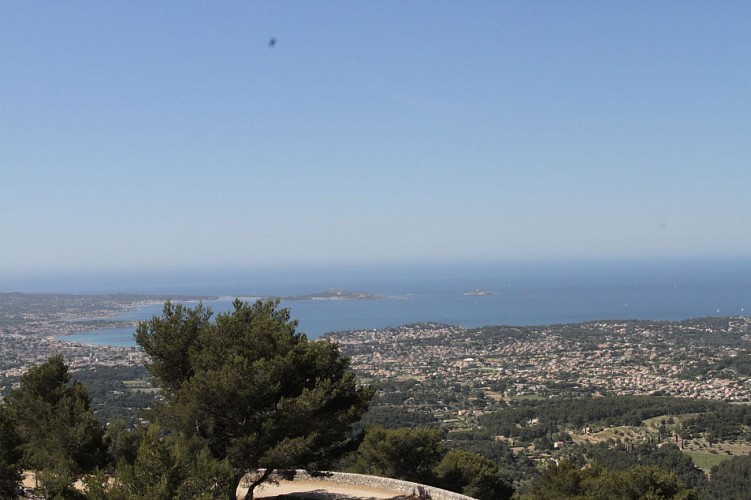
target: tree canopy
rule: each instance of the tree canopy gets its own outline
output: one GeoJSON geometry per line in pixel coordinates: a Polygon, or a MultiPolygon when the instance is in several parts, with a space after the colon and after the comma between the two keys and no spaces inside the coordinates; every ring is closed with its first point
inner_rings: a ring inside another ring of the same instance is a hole
{"type": "Polygon", "coordinates": [[[148,367],[157,385],[163,388],[166,403],[154,409],[153,415],[164,428],[204,444],[214,459],[229,462],[234,472],[234,486],[250,470],[263,467],[267,472],[251,485],[248,495],[275,469],[322,465],[346,448],[349,429],[364,413],[373,394],[372,388],[358,386],[347,359],[341,356],[336,344],[325,340],[309,341],[304,334],[296,332],[297,322],[290,320],[289,310],[278,307],[278,300],[257,301],[251,304],[236,299],[233,312],[218,314],[212,322],[212,312],[201,305],[194,308],[166,302],[162,316],[140,323],[135,335],[136,341],[150,357],[148,367]]]}
{"type": "Polygon", "coordinates": [[[737,500],[748,498],[751,488],[751,456],[737,456],[722,462],[711,469],[711,478],[709,486],[710,497],[714,499],[737,500]]]}
{"type": "Polygon", "coordinates": [[[367,430],[364,438],[357,451],[355,462],[352,468],[353,472],[382,476],[421,483],[434,483],[434,476],[433,469],[438,463],[446,452],[440,430],[423,427],[415,428],[385,429],[379,426],[371,426],[367,430]]]}
{"type": "Polygon", "coordinates": [[[12,498],[15,494],[17,485],[20,479],[20,463],[21,457],[20,450],[21,440],[16,429],[16,426],[9,411],[7,406],[0,404],[0,498],[12,498]]]}
{"type": "Polygon", "coordinates": [[[464,494],[482,500],[497,500],[511,498],[514,489],[503,480],[495,463],[486,457],[463,450],[447,450],[441,431],[429,428],[413,428],[385,429],[379,426],[370,426],[354,457],[354,462],[350,468],[354,472],[382,476],[427,484],[464,494]]]}
{"type": "Polygon", "coordinates": [[[438,485],[449,490],[456,491],[479,500],[491,500],[510,499],[514,489],[504,482],[500,476],[497,466],[488,458],[463,450],[450,450],[435,468],[438,485]]]}
{"type": "Polygon", "coordinates": [[[539,478],[531,483],[530,493],[520,496],[524,500],[558,500],[563,498],[613,500],[652,499],[696,500],[700,497],[696,490],[685,488],[674,474],[653,466],[637,466],[624,471],[612,471],[595,464],[583,468],[567,460],[556,463],[549,463],[539,478]]]}
{"type": "Polygon", "coordinates": [[[21,443],[22,459],[24,466],[43,473],[45,486],[50,494],[69,490],[73,482],[82,474],[92,471],[106,462],[106,448],[103,437],[104,431],[92,413],[86,388],[80,383],[71,383],[68,367],[60,355],[49,358],[45,363],[29,369],[21,378],[19,388],[12,391],[8,399],[8,409],[13,420],[21,443]]]}

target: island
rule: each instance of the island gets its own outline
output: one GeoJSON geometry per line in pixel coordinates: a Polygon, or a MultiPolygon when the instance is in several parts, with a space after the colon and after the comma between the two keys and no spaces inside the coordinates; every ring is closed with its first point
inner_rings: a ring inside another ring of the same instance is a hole
{"type": "Polygon", "coordinates": [[[387,300],[392,299],[392,297],[361,291],[348,291],[336,288],[332,288],[319,292],[309,294],[290,296],[286,296],[274,297],[283,300],[288,301],[309,300],[387,300]]]}

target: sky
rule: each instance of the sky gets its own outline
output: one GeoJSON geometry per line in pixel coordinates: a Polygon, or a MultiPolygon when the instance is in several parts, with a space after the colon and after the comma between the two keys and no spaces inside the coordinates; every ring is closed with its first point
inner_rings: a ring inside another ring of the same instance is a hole
{"type": "Polygon", "coordinates": [[[409,1],[65,2],[0,0],[0,275],[179,269],[207,270],[296,266],[609,258],[751,258],[751,141],[750,2],[409,1]]]}

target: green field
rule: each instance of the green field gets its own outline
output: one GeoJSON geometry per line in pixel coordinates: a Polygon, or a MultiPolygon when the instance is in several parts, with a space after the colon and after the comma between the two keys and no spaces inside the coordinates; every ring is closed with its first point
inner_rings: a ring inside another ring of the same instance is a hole
{"type": "Polygon", "coordinates": [[[685,454],[689,456],[697,467],[705,471],[709,471],[714,466],[727,459],[732,458],[728,455],[724,454],[715,454],[702,452],[688,451],[684,451],[685,454]]]}

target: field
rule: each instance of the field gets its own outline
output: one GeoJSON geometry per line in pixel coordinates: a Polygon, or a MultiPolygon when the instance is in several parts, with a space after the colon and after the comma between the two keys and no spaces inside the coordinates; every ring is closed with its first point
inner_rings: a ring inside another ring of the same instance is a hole
{"type": "Polygon", "coordinates": [[[708,473],[712,467],[733,456],[751,455],[751,443],[740,441],[724,441],[712,443],[703,438],[680,440],[676,438],[676,432],[684,419],[691,416],[687,414],[682,416],[662,416],[645,420],[642,425],[637,427],[627,426],[615,426],[602,429],[595,429],[589,432],[571,432],[573,442],[577,444],[591,443],[596,444],[610,440],[635,443],[639,443],[651,441],[661,444],[674,443],[681,447],[684,454],[690,457],[697,467],[708,473]],[[668,434],[660,436],[660,426],[668,434]]]}
{"type": "Polygon", "coordinates": [[[706,473],[714,466],[731,457],[729,455],[708,453],[704,452],[688,451],[683,452],[690,457],[698,468],[703,470],[706,473]]]}

